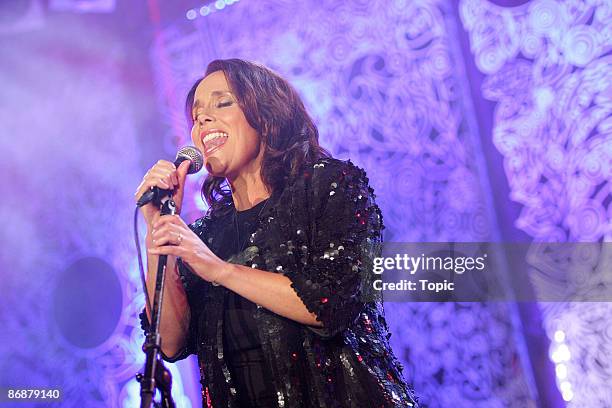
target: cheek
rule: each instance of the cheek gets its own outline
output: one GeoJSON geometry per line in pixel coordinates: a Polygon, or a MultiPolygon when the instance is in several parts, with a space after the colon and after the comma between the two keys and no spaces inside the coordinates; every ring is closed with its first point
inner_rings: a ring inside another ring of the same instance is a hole
{"type": "Polygon", "coordinates": [[[235,146],[237,152],[249,159],[257,155],[259,146],[259,139],[257,135],[252,132],[245,129],[241,134],[241,138],[235,142],[237,142],[235,146]]]}
{"type": "Polygon", "coordinates": [[[198,126],[194,125],[191,130],[191,139],[194,145],[196,145],[196,147],[198,147],[202,144],[200,144],[200,139],[198,133],[198,126]]]}

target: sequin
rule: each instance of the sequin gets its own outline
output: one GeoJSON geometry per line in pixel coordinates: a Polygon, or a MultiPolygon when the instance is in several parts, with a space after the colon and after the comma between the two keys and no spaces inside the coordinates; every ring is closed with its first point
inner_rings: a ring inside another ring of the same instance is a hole
{"type": "Polygon", "coordinates": [[[282,408],[283,407],[285,406],[284,396],[283,395],[280,391],[277,392],[278,400],[278,406],[282,408]]]}

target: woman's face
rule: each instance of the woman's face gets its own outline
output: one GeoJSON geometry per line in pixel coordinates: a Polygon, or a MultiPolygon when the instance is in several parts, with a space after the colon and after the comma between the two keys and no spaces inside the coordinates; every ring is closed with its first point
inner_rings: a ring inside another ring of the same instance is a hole
{"type": "Polygon", "coordinates": [[[251,172],[259,170],[260,162],[260,155],[263,151],[258,133],[251,127],[231,90],[223,72],[217,71],[205,77],[196,88],[192,113],[194,123],[191,133],[191,137],[194,143],[204,154],[204,164],[210,174],[219,177],[225,177],[232,181],[245,171],[251,172]]]}

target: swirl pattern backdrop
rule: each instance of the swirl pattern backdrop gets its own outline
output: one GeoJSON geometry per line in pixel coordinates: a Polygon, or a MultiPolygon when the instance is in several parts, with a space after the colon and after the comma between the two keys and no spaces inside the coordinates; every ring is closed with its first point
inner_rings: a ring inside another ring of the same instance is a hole
{"type": "MultiPolygon", "coordinates": [[[[603,244],[580,256],[579,266],[567,282],[561,272],[563,268],[555,262],[556,252],[541,257],[547,249],[546,242],[609,242],[612,235],[612,133],[611,129],[612,93],[611,49],[612,45],[612,3],[608,1],[582,1],[560,2],[548,0],[536,1],[510,9],[479,1],[463,0],[459,6],[461,21],[470,38],[470,47],[478,70],[485,75],[481,92],[483,97],[495,103],[492,134],[493,142],[503,158],[511,199],[521,204],[521,211],[514,225],[535,239],[530,252],[539,255],[528,274],[536,291],[561,285],[571,285],[580,296],[577,300],[586,300],[595,292],[609,291],[612,286],[610,271],[602,268],[609,251],[603,244]]],[[[550,355],[556,366],[557,382],[564,399],[571,402],[571,406],[612,406],[612,393],[605,389],[612,376],[610,365],[605,362],[612,351],[611,324],[612,306],[605,302],[540,303],[546,331],[552,341],[550,355]]]]}

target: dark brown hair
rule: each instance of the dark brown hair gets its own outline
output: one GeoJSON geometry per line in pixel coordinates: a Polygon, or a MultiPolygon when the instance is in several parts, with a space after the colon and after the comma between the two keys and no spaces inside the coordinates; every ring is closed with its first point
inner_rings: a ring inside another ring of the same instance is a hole
{"type": "MultiPolygon", "coordinates": [[[[204,77],[197,80],[187,95],[186,104],[186,115],[193,126],[192,109],[196,88],[205,77],[214,72],[223,71],[231,90],[251,127],[261,136],[264,146],[261,170],[262,180],[273,194],[281,192],[289,180],[297,175],[303,164],[311,164],[321,157],[330,157],[329,153],[318,144],[318,131],[297,92],[287,81],[270,69],[262,65],[239,59],[213,60],[208,66],[204,77]]],[[[224,177],[216,177],[209,174],[204,181],[202,188],[202,196],[213,210],[225,207],[231,200],[231,192],[224,177]]]]}

